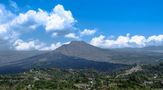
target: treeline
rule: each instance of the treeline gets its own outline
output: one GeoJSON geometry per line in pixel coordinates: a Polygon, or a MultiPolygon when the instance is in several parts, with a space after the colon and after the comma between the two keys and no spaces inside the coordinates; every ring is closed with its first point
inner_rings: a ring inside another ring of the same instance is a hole
{"type": "Polygon", "coordinates": [[[160,63],[162,64],[151,66],[153,65],[142,65],[142,70],[126,75],[123,75],[127,69],[129,69],[132,67],[129,67],[125,70],[118,72],[110,74],[108,73],[99,72],[95,70],[90,69],[88,70],[79,70],[67,69],[69,70],[52,68],[50,69],[33,69],[27,72],[15,74],[12,74],[0,75],[0,90],[146,90],[159,89],[163,89],[163,63],[160,63]]]}

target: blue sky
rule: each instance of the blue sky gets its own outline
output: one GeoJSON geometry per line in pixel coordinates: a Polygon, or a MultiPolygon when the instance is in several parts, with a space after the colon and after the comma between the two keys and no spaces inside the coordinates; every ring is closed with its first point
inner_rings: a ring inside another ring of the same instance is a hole
{"type": "MultiPolygon", "coordinates": [[[[48,21],[42,23],[38,23],[39,20],[35,22],[35,16],[28,17],[29,20],[24,23],[24,22],[19,25],[15,26],[11,26],[9,27],[10,31],[18,34],[15,40],[7,42],[7,44],[13,44],[8,48],[17,49],[23,50],[23,48],[30,49],[35,49],[50,48],[53,44],[55,48],[57,43],[61,45],[70,41],[75,40],[83,40],[93,45],[106,48],[115,47],[115,48],[120,47],[142,47],[150,45],[161,45],[163,40],[162,36],[163,32],[163,0],[92,0],[37,0],[37,2],[33,0],[0,0],[1,8],[5,6],[5,11],[9,12],[14,15],[6,16],[7,20],[5,23],[0,23],[2,25],[7,24],[12,21],[8,17],[12,17],[13,21],[22,14],[27,15],[28,11],[32,10],[37,13],[40,9],[49,15],[53,12],[53,9],[59,5],[62,6],[65,12],[69,12],[72,14],[67,17],[60,15],[60,11],[53,13],[59,15],[59,17],[64,18],[66,22],[57,24],[64,24],[59,27],[54,27],[56,22],[53,22],[52,26],[49,30],[47,25],[48,21]],[[32,26],[36,25],[36,30],[30,30],[32,28],[26,28],[24,27],[29,27],[28,25],[32,26]],[[43,45],[36,48],[37,44],[45,44],[43,45]],[[30,42],[33,43],[33,46],[29,45],[30,42]],[[12,29],[10,29],[14,27],[15,30],[12,29]],[[28,29],[28,30],[24,30],[24,28],[28,29]],[[21,29],[22,31],[18,30],[21,29]],[[71,19],[66,18],[72,18],[71,19]]],[[[54,18],[53,21],[59,20],[54,18]]],[[[5,18],[2,17],[3,13],[0,18],[5,18]]],[[[1,40],[5,42],[7,40],[1,40]]]]}
{"type": "MultiPolygon", "coordinates": [[[[135,34],[139,34],[150,35],[163,33],[162,28],[163,30],[163,1],[161,0],[92,0],[64,0],[37,0],[37,2],[33,0],[12,0],[15,1],[19,6],[19,8],[22,8],[21,11],[26,11],[30,9],[32,9],[36,10],[40,8],[47,11],[51,11],[54,6],[58,4],[62,4],[63,5],[65,9],[71,10],[72,13],[74,17],[79,23],[78,22],[79,27],[84,28],[90,28],[88,27],[94,28],[98,28],[104,33],[116,35],[118,34],[119,35],[128,33],[135,34]],[[29,6],[29,9],[25,8],[29,6]]],[[[7,5],[8,1],[6,0],[1,1],[1,2],[7,5]]]]}

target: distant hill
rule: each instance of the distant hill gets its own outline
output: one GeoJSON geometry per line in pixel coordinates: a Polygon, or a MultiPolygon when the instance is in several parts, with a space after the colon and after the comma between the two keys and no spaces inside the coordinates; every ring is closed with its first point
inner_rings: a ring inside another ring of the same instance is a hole
{"type": "Polygon", "coordinates": [[[163,51],[163,47],[162,49],[159,49],[157,46],[157,49],[153,49],[149,47],[143,48],[128,48],[108,49],[104,49],[93,46],[82,41],[72,41],[70,44],[64,45],[56,49],[55,52],[57,52],[61,53],[65,55],[78,57],[83,58],[89,60],[104,62],[116,63],[129,64],[136,64],[134,63],[141,64],[153,64],[158,63],[162,61],[163,61],[163,57],[162,52],[158,52],[161,50],[163,51]]]}
{"type": "Polygon", "coordinates": [[[42,54],[47,52],[43,51],[15,51],[8,50],[4,51],[0,51],[0,66],[3,66],[7,64],[10,64],[10,62],[16,62],[23,59],[37,55],[42,54]]]}
{"type": "Polygon", "coordinates": [[[65,55],[78,57],[83,58],[90,60],[97,61],[104,61],[106,62],[111,61],[111,56],[114,52],[112,50],[108,50],[96,47],[86,43],[87,42],[79,41],[73,41],[69,44],[67,44],[60,47],[55,50],[54,52],[58,52],[61,53],[65,55]]]}
{"type": "Polygon", "coordinates": [[[39,55],[28,58],[15,62],[13,62],[8,65],[0,67],[0,73],[17,72],[20,72],[32,69],[33,68],[55,68],[72,69],[93,69],[104,72],[113,72],[121,69],[126,66],[128,65],[120,64],[116,64],[104,62],[97,62],[80,58],[68,56],[64,55],[60,53],[53,52],[49,52],[49,53],[39,55]]]}

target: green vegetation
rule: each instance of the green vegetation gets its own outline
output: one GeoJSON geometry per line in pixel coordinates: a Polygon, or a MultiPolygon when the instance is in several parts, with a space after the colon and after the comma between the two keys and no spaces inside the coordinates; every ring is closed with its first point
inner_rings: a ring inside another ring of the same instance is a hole
{"type": "Polygon", "coordinates": [[[150,90],[163,89],[163,64],[153,66],[149,65],[142,65],[140,70],[135,69],[132,68],[137,66],[136,65],[125,70],[118,72],[110,74],[93,70],[76,70],[68,69],[68,70],[52,68],[50,69],[33,69],[27,72],[15,74],[8,74],[0,75],[0,90],[150,90]],[[134,70],[136,71],[134,72],[131,71],[134,70]],[[128,72],[133,72],[132,73],[128,73],[128,72]]]}

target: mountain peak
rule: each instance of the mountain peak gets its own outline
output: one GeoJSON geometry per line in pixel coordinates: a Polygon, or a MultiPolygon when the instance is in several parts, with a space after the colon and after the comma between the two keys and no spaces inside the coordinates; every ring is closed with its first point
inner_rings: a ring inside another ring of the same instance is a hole
{"type": "Polygon", "coordinates": [[[104,50],[100,48],[93,46],[83,41],[73,41],[69,44],[67,44],[60,47],[55,50],[55,52],[58,52],[68,56],[73,56],[83,58],[88,60],[92,60],[96,61],[97,60],[101,60],[99,61],[103,60],[105,61],[107,57],[107,61],[108,59],[108,54],[105,52],[108,50],[104,50]]]}
{"type": "Polygon", "coordinates": [[[81,50],[85,50],[86,49],[87,50],[93,48],[98,48],[96,47],[95,47],[83,41],[72,41],[68,44],[66,44],[56,49],[56,51],[61,50],[65,49],[63,50],[67,49],[65,50],[71,50],[69,51],[76,50],[74,51],[81,49],[81,50]]]}
{"type": "Polygon", "coordinates": [[[70,45],[79,44],[88,44],[86,42],[82,41],[72,41],[71,40],[70,45]]]}

